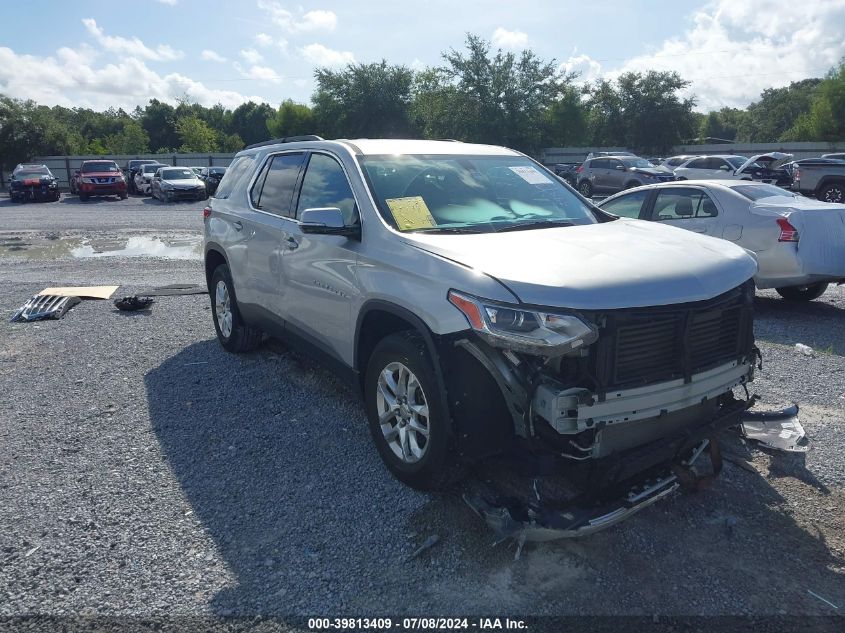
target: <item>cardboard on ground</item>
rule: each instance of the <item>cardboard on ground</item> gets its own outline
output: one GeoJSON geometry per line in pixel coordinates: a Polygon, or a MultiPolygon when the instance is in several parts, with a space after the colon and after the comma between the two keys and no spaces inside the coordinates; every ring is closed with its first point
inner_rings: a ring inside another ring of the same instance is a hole
{"type": "Polygon", "coordinates": [[[42,295],[65,296],[72,296],[91,299],[109,299],[120,286],[90,286],[88,287],[58,287],[46,288],[39,293],[42,295]]]}
{"type": "Polygon", "coordinates": [[[385,200],[396,222],[397,226],[400,231],[411,230],[429,227],[435,227],[437,225],[424,200],[420,195],[410,197],[387,199],[385,200]]]}

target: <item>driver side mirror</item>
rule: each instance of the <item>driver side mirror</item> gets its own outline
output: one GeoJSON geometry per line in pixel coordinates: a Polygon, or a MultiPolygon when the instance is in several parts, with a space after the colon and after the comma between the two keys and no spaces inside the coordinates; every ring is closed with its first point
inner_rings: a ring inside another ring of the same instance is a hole
{"type": "Polygon", "coordinates": [[[621,165],[616,165],[615,168],[616,170],[625,171],[625,167],[621,165]]]}
{"type": "Polygon", "coordinates": [[[303,210],[300,216],[300,228],[302,232],[308,234],[339,235],[360,238],[361,233],[360,224],[350,226],[346,225],[341,210],[335,207],[326,207],[324,208],[311,208],[303,210]]]}

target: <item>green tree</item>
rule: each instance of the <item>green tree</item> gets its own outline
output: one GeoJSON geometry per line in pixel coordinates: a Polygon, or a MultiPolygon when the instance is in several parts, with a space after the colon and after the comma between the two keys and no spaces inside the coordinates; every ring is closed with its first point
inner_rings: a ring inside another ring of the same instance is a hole
{"type": "Polygon", "coordinates": [[[239,105],[231,114],[227,130],[228,134],[238,134],[247,145],[267,140],[268,136],[267,123],[268,119],[273,116],[275,111],[266,103],[257,104],[251,101],[239,105]]]}
{"type": "Polygon", "coordinates": [[[783,140],[807,141],[823,141],[832,142],[845,140],[845,60],[838,67],[830,71],[825,79],[818,85],[812,102],[808,111],[798,116],[791,128],[781,136],[783,140]]]}
{"type": "Polygon", "coordinates": [[[696,101],[690,97],[682,99],[678,93],[689,85],[677,72],[667,72],[649,71],[645,73],[626,72],[617,79],[617,88],[625,125],[625,145],[646,153],[664,153],[683,140],[693,134],[693,123],[692,110],[696,101]]]}
{"type": "Polygon", "coordinates": [[[737,139],[746,142],[777,142],[796,122],[800,116],[809,112],[818,88],[822,80],[813,78],[795,82],[783,88],[771,88],[763,91],[759,100],[749,105],[739,128],[737,139]]]}
{"type": "Polygon", "coordinates": [[[546,109],[544,137],[546,144],[550,146],[583,146],[587,144],[589,136],[588,121],[588,113],[582,101],[582,91],[570,86],[564,89],[562,95],[546,109]]]}
{"type": "Polygon", "coordinates": [[[130,119],[125,123],[123,128],[120,132],[106,136],[104,143],[110,153],[119,154],[137,154],[149,152],[149,136],[139,122],[130,119]]]}
{"type": "Polygon", "coordinates": [[[176,148],[179,144],[179,137],[175,127],[176,120],[174,107],[156,99],[151,99],[144,110],[141,122],[149,137],[149,145],[158,151],[162,148],[176,148]]]}
{"type": "Polygon", "coordinates": [[[562,112],[576,104],[571,91],[571,77],[559,72],[554,60],[544,61],[527,49],[518,54],[499,50],[494,53],[489,42],[473,34],[467,34],[465,51],[450,50],[443,54],[444,66],[421,74],[416,83],[413,111],[414,119],[427,136],[453,138],[477,142],[504,144],[528,152],[535,152],[548,143],[548,132],[554,129],[558,135],[568,133],[560,117],[562,112]],[[550,112],[554,107],[559,112],[550,112]]]}
{"type": "Polygon", "coordinates": [[[220,145],[220,151],[227,153],[234,153],[243,149],[245,144],[239,135],[235,134],[231,134],[222,138],[220,145]]]}
{"type": "Polygon", "coordinates": [[[314,106],[312,111],[316,128],[328,137],[405,137],[415,135],[409,117],[413,72],[405,66],[390,65],[383,59],[381,62],[368,64],[351,64],[338,71],[322,68],[315,70],[316,88],[312,98],[314,106]]]}
{"type": "Polygon", "coordinates": [[[280,105],[276,112],[267,122],[267,128],[272,138],[278,138],[310,134],[314,132],[314,118],[311,109],[306,105],[297,103],[290,99],[286,99],[280,105]]]}
{"type": "Polygon", "coordinates": [[[193,115],[179,118],[176,123],[176,128],[181,144],[179,151],[187,153],[198,152],[213,152],[217,150],[217,133],[209,127],[207,123],[198,117],[193,115]]]}

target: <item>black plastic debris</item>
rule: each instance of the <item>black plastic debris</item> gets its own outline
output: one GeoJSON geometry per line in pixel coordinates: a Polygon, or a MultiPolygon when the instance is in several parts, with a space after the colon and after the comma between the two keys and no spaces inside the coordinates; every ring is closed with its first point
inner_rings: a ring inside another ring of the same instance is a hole
{"type": "Polygon", "coordinates": [[[32,297],[20,308],[15,313],[10,320],[12,322],[28,322],[47,319],[61,319],[69,309],[81,302],[80,297],[74,297],[50,295],[41,295],[39,294],[32,297]]]}
{"type": "Polygon", "coordinates": [[[114,304],[117,309],[123,311],[137,311],[147,309],[155,300],[149,296],[141,296],[135,295],[121,298],[114,301],[114,304]]]}

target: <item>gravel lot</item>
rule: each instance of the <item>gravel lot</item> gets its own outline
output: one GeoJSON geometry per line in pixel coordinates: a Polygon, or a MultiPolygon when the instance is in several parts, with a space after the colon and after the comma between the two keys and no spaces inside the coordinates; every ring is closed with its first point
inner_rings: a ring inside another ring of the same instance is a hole
{"type": "Polygon", "coordinates": [[[395,482],[382,466],[369,439],[362,408],[327,371],[274,342],[245,357],[228,354],[216,343],[207,296],[159,297],[149,313],[120,314],[109,302],[86,301],[56,323],[9,324],[8,317],[25,299],[47,285],[120,284],[119,296],[170,283],[203,283],[200,258],[120,257],[73,258],[70,253],[84,244],[122,244],[132,236],[182,243],[200,233],[202,202],[165,205],[142,197],[80,204],[74,196],[55,204],[14,205],[0,201],[0,508],[0,616],[28,614],[154,617],[244,615],[427,615],[438,614],[837,615],[845,612],[845,332],[845,287],[831,288],[818,302],[790,306],[768,291],[757,294],[757,334],[766,365],[754,386],[767,407],[798,401],[814,449],[805,456],[767,454],[727,437],[731,460],[713,487],[694,495],[678,494],[614,528],[582,540],[527,545],[518,561],[512,544],[492,545],[492,534],[460,499],[460,490],[427,496],[395,482]],[[440,543],[414,559],[409,555],[432,534],[440,543]],[[794,352],[799,341],[817,350],[812,357],[794,352]],[[808,590],[839,606],[835,610],[808,590]]]}

